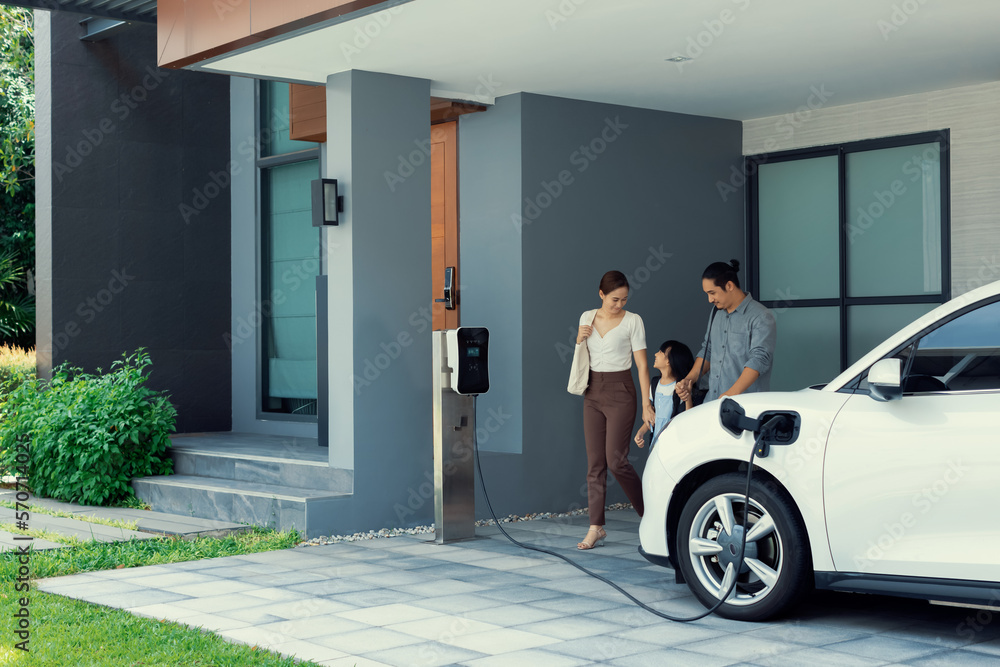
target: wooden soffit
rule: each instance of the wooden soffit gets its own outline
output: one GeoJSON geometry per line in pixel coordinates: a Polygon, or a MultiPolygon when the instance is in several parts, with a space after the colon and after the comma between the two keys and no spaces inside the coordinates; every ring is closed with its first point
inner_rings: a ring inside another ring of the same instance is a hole
{"type": "MultiPolygon", "coordinates": [[[[326,90],[324,86],[300,84],[290,84],[289,92],[290,139],[321,143],[326,141],[326,90]]],[[[484,111],[488,108],[483,105],[432,97],[430,103],[430,123],[434,124],[452,121],[465,114],[484,111]]]]}
{"type": "Polygon", "coordinates": [[[387,3],[383,0],[159,0],[157,7],[158,66],[178,69],[297,30],[371,7],[387,3]]]}

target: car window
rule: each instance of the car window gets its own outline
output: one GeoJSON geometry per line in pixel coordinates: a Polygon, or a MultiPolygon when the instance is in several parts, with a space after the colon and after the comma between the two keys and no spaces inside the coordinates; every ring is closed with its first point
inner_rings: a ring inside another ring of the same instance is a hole
{"type": "Polygon", "coordinates": [[[1000,390],[1000,302],[994,302],[963,314],[928,333],[918,340],[913,357],[909,362],[909,367],[904,386],[904,393],[920,393],[948,391],[1000,390]]]}

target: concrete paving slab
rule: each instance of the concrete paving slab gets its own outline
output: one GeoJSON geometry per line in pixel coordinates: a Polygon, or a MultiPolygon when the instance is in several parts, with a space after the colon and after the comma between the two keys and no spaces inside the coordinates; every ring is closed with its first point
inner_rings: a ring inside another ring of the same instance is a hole
{"type": "MultiPolygon", "coordinates": [[[[976,633],[956,631],[971,611],[879,597],[816,593],[792,618],[768,623],[742,623],[713,615],[691,624],[670,623],[630,604],[622,595],[557,560],[513,553],[501,536],[442,546],[410,536],[206,560],[202,561],[82,574],[39,581],[39,589],[210,629],[230,640],[267,647],[324,665],[569,665],[597,663],[619,665],[882,665],[986,665],[1000,662],[1000,640],[989,622],[976,633]],[[533,563],[530,567],[506,567],[522,558],[533,563]],[[421,567],[395,567],[397,562],[421,567]]],[[[670,571],[634,565],[632,552],[615,557],[608,548],[598,556],[610,578],[640,581],[624,586],[656,609],[686,616],[703,610],[684,586],[673,583],[670,571]]],[[[579,554],[570,546],[566,553],[584,563],[595,554],[579,554]]]]}
{"type": "Polygon", "coordinates": [[[0,531],[0,553],[8,551],[17,551],[24,548],[30,548],[36,550],[43,550],[64,548],[68,545],[38,538],[23,539],[28,536],[12,533],[4,531],[0,531]]]}

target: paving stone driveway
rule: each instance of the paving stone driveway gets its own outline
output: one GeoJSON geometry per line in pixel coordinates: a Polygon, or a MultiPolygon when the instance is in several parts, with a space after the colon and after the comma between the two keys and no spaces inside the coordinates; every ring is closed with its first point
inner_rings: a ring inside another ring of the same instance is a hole
{"type": "MultiPolygon", "coordinates": [[[[261,646],[326,665],[477,665],[545,666],[603,664],[627,666],[694,665],[707,667],[727,665],[1000,665],[1000,598],[996,611],[948,607],[881,597],[823,593],[813,595],[794,618],[759,624],[740,623],[713,616],[691,624],[669,623],[632,605],[617,592],[558,559],[514,547],[493,528],[479,529],[480,539],[452,545],[434,545],[424,534],[165,565],[89,573],[39,581],[39,589],[211,630],[231,640],[261,646]]],[[[586,516],[513,523],[507,529],[517,540],[562,550],[664,612],[684,615],[701,609],[685,587],[674,584],[672,572],[649,564],[637,554],[637,519],[631,511],[609,512],[606,547],[579,553],[574,546],[586,530],[586,516]]]]}

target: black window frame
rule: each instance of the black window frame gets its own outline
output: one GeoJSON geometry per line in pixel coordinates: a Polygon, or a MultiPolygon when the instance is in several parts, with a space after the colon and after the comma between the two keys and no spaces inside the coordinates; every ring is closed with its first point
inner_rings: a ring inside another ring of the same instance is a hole
{"type": "MultiPolygon", "coordinates": [[[[269,266],[270,229],[265,223],[265,212],[269,209],[268,190],[265,186],[267,177],[266,172],[271,168],[312,160],[317,160],[317,178],[321,177],[321,147],[304,149],[272,155],[262,155],[266,143],[261,139],[264,128],[262,113],[265,105],[265,93],[262,89],[264,81],[258,80],[255,89],[255,124],[257,135],[255,146],[256,234],[257,242],[257,264],[256,305],[261,317],[261,325],[258,329],[256,388],[256,417],[260,420],[267,420],[318,423],[320,387],[317,387],[317,414],[300,414],[267,410],[265,400],[268,396],[265,391],[269,381],[269,358],[267,352],[270,344],[269,329],[263,325],[268,318],[264,317],[265,305],[270,303],[272,288],[269,273],[265,268],[269,266]]],[[[324,272],[324,256],[320,251],[320,273],[324,272]]]]}
{"type": "Polygon", "coordinates": [[[770,308],[838,307],[840,326],[840,372],[849,367],[848,311],[850,306],[868,305],[941,304],[951,299],[950,224],[950,129],[934,131],[772,152],[745,156],[744,173],[748,174],[745,203],[748,216],[747,254],[748,258],[748,283],[752,292],[762,304],[770,308]],[[935,142],[940,145],[941,223],[941,293],[917,295],[849,297],[847,289],[848,265],[847,257],[849,224],[847,206],[847,183],[846,174],[847,156],[853,153],[923,144],[935,142]],[[838,156],[839,297],[790,300],[760,300],[759,213],[759,187],[758,170],[760,165],[828,156],[838,156]]]}

